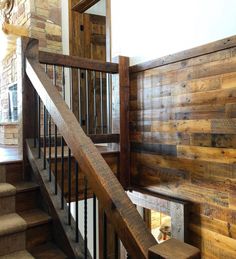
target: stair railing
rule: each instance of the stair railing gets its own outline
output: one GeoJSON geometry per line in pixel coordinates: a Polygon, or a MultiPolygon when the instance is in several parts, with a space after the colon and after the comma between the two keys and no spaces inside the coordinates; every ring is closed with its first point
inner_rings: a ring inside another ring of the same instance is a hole
{"type": "MultiPolygon", "coordinates": [[[[85,186],[88,184],[105,211],[106,216],[114,227],[117,234],[129,254],[134,258],[148,258],[148,249],[156,244],[155,238],[149,232],[140,216],[119,182],[90,139],[86,135],[80,126],[79,122],[70,110],[60,94],[46,74],[39,62],[38,49],[37,41],[29,39],[24,39],[25,57],[25,69],[23,97],[24,101],[23,108],[23,123],[25,130],[23,133],[24,139],[36,137],[36,144],[39,148],[39,158],[41,155],[40,137],[41,133],[41,105],[43,105],[43,110],[46,110],[51,122],[51,126],[49,124],[49,131],[54,123],[55,127],[55,137],[57,131],[62,136],[63,142],[67,144],[69,158],[72,154],[76,160],[77,164],[85,174],[85,186]],[[37,105],[36,110],[33,96],[36,95],[37,105]],[[35,123],[38,127],[32,132],[35,123]],[[37,113],[37,119],[34,117],[37,113]]],[[[116,67],[118,73],[118,65],[104,63],[88,62],[92,69],[103,70],[100,68],[104,67],[106,72],[110,72],[110,67],[116,67]]],[[[86,69],[86,62],[80,64],[78,68],[86,69]]],[[[49,168],[49,181],[52,173],[51,168],[49,168]]],[[[55,185],[55,194],[57,191],[58,182],[55,185]]],[[[86,228],[85,231],[85,244],[87,247],[86,236],[86,228]]],[[[54,140],[54,146],[57,142],[57,136],[54,140]]],[[[68,215],[68,222],[70,225],[70,215],[68,215]]],[[[86,200],[86,188],[85,189],[85,202],[86,200]]],[[[71,173],[69,168],[69,179],[71,173]]],[[[86,202],[85,204],[85,215],[86,213],[86,202]]],[[[85,220],[85,229],[86,227],[86,218],[85,220]]],[[[68,203],[70,207],[70,199],[68,203]]],[[[85,251],[88,251],[86,246],[85,251]]]]}
{"type": "MultiPolygon", "coordinates": [[[[169,253],[172,249],[173,243],[159,251],[157,243],[155,239],[147,228],[143,220],[127,195],[124,189],[103,158],[91,140],[81,127],[79,122],[64,100],[64,90],[58,92],[55,66],[52,71],[53,75],[51,79],[40,63],[40,60],[49,65],[61,65],[63,70],[65,66],[87,71],[86,74],[93,73],[119,74],[120,87],[124,87],[121,91],[125,103],[120,105],[128,125],[128,108],[129,96],[127,92],[129,77],[129,68],[128,59],[120,57],[120,64],[110,63],[48,53],[38,51],[38,41],[27,38],[21,38],[21,50],[23,54],[22,63],[23,112],[22,116],[23,126],[23,155],[25,170],[27,170],[27,160],[26,139],[34,139],[34,145],[38,151],[38,158],[44,158],[43,169],[48,169],[48,182],[54,180],[54,195],[61,193],[61,209],[67,208],[68,213],[67,222],[70,226],[72,211],[72,178],[75,178],[75,219],[76,225],[74,238],[79,244],[81,235],[84,243],[83,258],[111,258],[108,252],[108,240],[107,221],[110,222],[116,233],[116,241],[114,258],[119,258],[119,241],[120,239],[128,254],[128,258],[165,258],[165,254],[169,258],[169,253]],[[103,238],[102,249],[97,250],[97,203],[104,210],[103,223],[103,238]],[[84,220],[84,234],[79,233],[79,209],[78,205],[80,200],[83,200],[84,220]],[[90,256],[88,249],[88,224],[93,224],[93,251],[90,256]],[[93,222],[88,222],[88,198],[92,198],[93,210],[93,222]],[[79,173],[83,171],[83,189],[81,195],[79,173]],[[62,169],[59,182],[58,167],[57,160],[59,159],[62,169]],[[65,179],[66,179],[67,190],[65,193],[65,179]],[[67,160],[66,165],[64,161],[65,155],[67,160]],[[72,173],[72,163],[74,163],[74,168],[72,173]],[[60,149],[60,159],[59,156],[58,145],[60,149]],[[63,201],[66,196],[66,203],[63,201]]],[[[180,248],[184,243],[179,242],[175,249],[181,251],[182,258],[188,258],[188,250],[180,248]]],[[[120,141],[124,153],[129,153],[129,147],[124,147],[125,141],[129,140],[126,135],[120,141]]],[[[120,169],[125,170],[129,165],[129,154],[127,159],[120,169]]],[[[125,132],[127,125],[120,129],[125,132]]]]}

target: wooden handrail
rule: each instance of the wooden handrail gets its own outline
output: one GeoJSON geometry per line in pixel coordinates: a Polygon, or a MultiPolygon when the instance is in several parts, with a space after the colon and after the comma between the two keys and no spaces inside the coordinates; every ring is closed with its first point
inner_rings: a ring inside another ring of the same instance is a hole
{"type": "Polygon", "coordinates": [[[71,112],[59,93],[55,88],[49,78],[45,73],[38,60],[37,47],[33,41],[29,44],[31,46],[26,53],[26,66],[25,70],[28,77],[37,93],[40,97],[42,102],[46,107],[54,122],[57,126],[60,133],[64,138],[71,151],[78,162],[81,168],[86,174],[90,186],[94,192],[105,211],[107,216],[114,227],[119,237],[129,253],[132,257],[141,259],[148,258],[148,252],[149,248],[158,244],[145,225],[141,217],[130,200],[119,182],[92,142],[90,138],[86,136],[73,113],[71,112]]]}
{"type": "Polygon", "coordinates": [[[179,52],[159,58],[149,61],[134,65],[129,68],[131,74],[132,73],[136,73],[155,68],[167,65],[178,62],[184,61],[191,58],[198,57],[204,55],[209,54],[226,49],[231,48],[236,46],[236,36],[232,36],[227,38],[210,43],[179,52]]]}
{"type": "Polygon", "coordinates": [[[39,54],[39,62],[45,64],[51,65],[55,65],[73,68],[87,69],[90,70],[113,74],[118,73],[118,65],[117,63],[105,62],[103,61],[84,58],[73,56],[59,54],[40,51],[39,54]]]}

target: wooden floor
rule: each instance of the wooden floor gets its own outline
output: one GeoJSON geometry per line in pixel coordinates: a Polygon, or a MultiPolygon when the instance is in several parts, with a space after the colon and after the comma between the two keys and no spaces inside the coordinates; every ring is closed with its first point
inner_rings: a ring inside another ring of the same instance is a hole
{"type": "Polygon", "coordinates": [[[22,155],[18,147],[16,146],[12,146],[0,145],[0,163],[6,162],[17,161],[21,160],[22,159],[22,155]]]}

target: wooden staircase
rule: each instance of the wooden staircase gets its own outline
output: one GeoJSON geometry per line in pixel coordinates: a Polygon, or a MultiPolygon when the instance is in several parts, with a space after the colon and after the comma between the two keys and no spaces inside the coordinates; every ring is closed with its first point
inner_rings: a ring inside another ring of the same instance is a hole
{"type": "Polygon", "coordinates": [[[55,243],[52,228],[52,219],[43,206],[42,200],[39,187],[36,183],[23,181],[23,174],[22,161],[7,163],[0,164],[0,246],[0,258],[68,258],[55,243]]]}
{"type": "Polygon", "coordinates": [[[120,258],[120,247],[121,241],[127,253],[127,258],[149,259],[164,258],[199,258],[200,254],[198,249],[179,241],[172,239],[164,245],[159,245],[148,229],[140,215],[124,190],[130,188],[130,153],[128,132],[129,124],[129,69],[128,58],[120,57],[119,64],[48,53],[38,51],[38,41],[27,38],[21,38],[19,49],[22,58],[21,77],[19,84],[22,88],[23,160],[24,171],[21,164],[10,165],[1,171],[4,175],[0,176],[1,182],[12,184],[3,186],[2,204],[3,217],[0,221],[0,246],[1,256],[9,255],[11,259],[15,257],[11,254],[17,252],[16,258],[84,258],[88,259],[93,258],[108,259],[109,243],[113,234],[114,244],[114,258],[120,258]],[[94,89],[96,93],[96,74],[99,73],[100,88],[103,84],[103,74],[106,74],[107,82],[114,73],[119,76],[121,121],[119,142],[120,146],[120,159],[118,176],[115,175],[90,138],[89,100],[86,101],[86,134],[83,127],[84,121],[78,120],[65,102],[65,67],[72,73],[74,69],[78,70],[78,76],[79,90],[81,81],[85,79],[85,86],[88,100],[89,94],[89,76],[93,75],[94,89]],[[30,167],[34,171],[34,175],[40,187],[33,183],[22,181],[30,178],[26,173],[30,167]],[[88,190],[92,190],[92,219],[88,217],[88,190]],[[93,227],[91,240],[93,244],[93,251],[90,252],[88,244],[88,224],[93,227]],[[59,70],[62,74],[62,93],[58,92],[57,85],[59,70]],[[83,212],[84,221],[83,234],[79,227],[79,212],[83,212]],[[75,220],[72,214],[72,199],[75,198],[75,220]],[[52,65],[53,79],[48,74],[48,65],[52,65]],[[68,164],[65,160],[64,148],[68,148],[68,164]],[[108,232],[107,221],[114,228],[113,233],[108,232]],[[83,185],[81,189],[79,178],[83,171],[83,185]],[[98,228],[97,223],[98,211],[102,216],[98,228]],[[55,146],[55,158],[52,157],[52,146],[55,146]],[[83,209],[79,208],[80,199],[83,199],[83,209]],[[61,157],[58,156],[58,144],[61,148],[61,157]],[[82,188],[83,195],[79,198],[79,193],[82,188]],[[68,176],[68,187],[64,187],[68,176]],[[61,178],[58,168],[61,164],[61,178]],[[44,70],[40,63],[46,64],[44,70]],[[65,172],[65,161],[68,165],[65,172]],[[173,252],[173,244],[177,244],[173,252]],[[47,158],[47,148],[49,148],[49,153],[47,158]],[[98,229],[102,229],[97,236],[98,229]],[[51,216],[46,211],[51,211],[51,216]],[[72,169],[72,161],[75,166],[72,169]],[[5,221],[9,223],[7,228],[5,221]],[[9,203],[10,207],[4,206],[9,203]]]}

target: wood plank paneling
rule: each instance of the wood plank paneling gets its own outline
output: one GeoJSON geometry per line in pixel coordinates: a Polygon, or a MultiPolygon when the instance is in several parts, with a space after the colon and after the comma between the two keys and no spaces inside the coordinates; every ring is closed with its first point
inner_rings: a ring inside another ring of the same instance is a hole
{"type": "Polygon", "coordinates": [[[235,44],[223,47],[223,42],[232,42],[233,37],[223,41],[210,44],[194,50],[181,53],[152,62],[132,67],[130,78],[130,125],[132,186],[141,186],[150,191],[189,201],[192,202],[189,227],[190,233],[190,243],[202,249],[202,258],[236,258],[236,133],[236,69],[235,44]]]}

